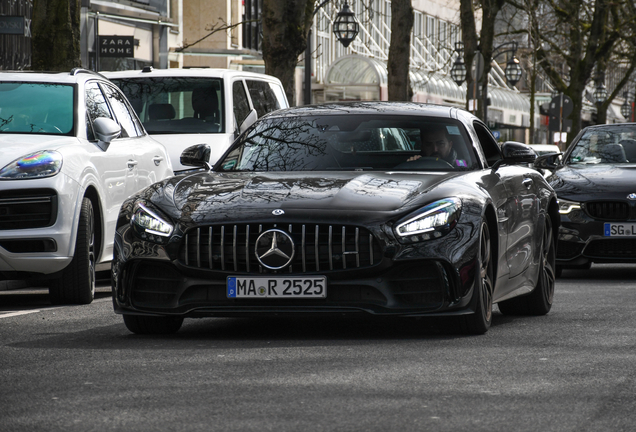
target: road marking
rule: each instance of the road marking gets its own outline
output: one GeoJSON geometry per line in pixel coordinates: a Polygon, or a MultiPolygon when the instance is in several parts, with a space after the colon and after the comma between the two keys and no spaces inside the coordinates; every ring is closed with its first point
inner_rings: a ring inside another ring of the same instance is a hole
{"type": "MultiPolygon", "coordinates": [[[[7,312],[7,313],[0,311],[0,319],[5,318],[14,317],[34,313],[59,309],[71,306],[73,305],[67,306],[61,306],[49,307],[42,309],[32,310],[28,310],[12,312],[7,312]]],[[[91,303],[99,303],[103,302],[112,301],[112,297],[104,297],[106,298],[96,299],[91,303]]]]}
{"type": "Polygon", "coordinates": [[[40,310],[31,310],[27,311],[21,311],[10,313],[5,313],[7,314],[1,313],[0,314],[0,319],[3,318],[13,317],[17,316],[24,315],[32,313],[37,313],[42,311],[40,310]]]}

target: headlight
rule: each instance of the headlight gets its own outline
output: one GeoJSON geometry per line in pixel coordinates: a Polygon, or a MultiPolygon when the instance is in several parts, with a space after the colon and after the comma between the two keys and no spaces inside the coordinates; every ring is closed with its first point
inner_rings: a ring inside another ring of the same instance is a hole
{"type": "Polygon", "coordinates": [[[173,230],[173,225],[167,221],[167,218],[160,216],[158,211],[150,208],[142,203],[136,203],[134,207],[134,212],[131,220],[131,224],[136,234],[143,239],[159,243],[166,243],[173,230]]]}
{"type": "Polygon", "coordinates": [[[568,214],[573,210],[577,210],[581,209],[581,206],[579,202],[576,202],[567,200],[560,198],[558,198],[559,213],[562,214],[568,214]]]}
{"type": "Polygon", "coordinates": [[[461,212],[461,200],[457,198],[447,198],[431,203],[420,210],[414,215],[409,216],[406,220],[397,223],[395,230],[397,235],[401,238],[408,241],[423,241],[441,237],[451,231],[457,223],[461,212]]]}
{"type": "Polygon", "coordinates": [[[62,165],[62,156],[58,151],[46,150],[27,155],[12,162],[0,170],[0,179],[11,180],[42,178],[54,176],[60,172],[62,165]]]}

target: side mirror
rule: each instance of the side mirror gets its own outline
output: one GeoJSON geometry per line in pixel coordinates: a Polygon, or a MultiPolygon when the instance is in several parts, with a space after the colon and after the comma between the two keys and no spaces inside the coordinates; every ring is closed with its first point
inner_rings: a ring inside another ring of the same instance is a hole
{"type": "Polygon", "coordinates": [[[241,124],[239,128],[239,134],[242,133],[257,120],[258,116],[258,115],[255,109],[252,109],[251,111],[245,119],[241,124]]]}
{"type": "Polygon", "coordinates": [[[529,146],[522,143],[511,141],[507,141],[502,146],[502,151],[504,159],[503,162],[507,164],[513,164],[534,163],[537,157],[536,152],[529,146]]]}
{"type": "Polygon", "coordinates": [[[560,157],[563,153],[550,153],[537,157],[534,163],[535,168],[546,169],[553,170],[557,168],[559,164],[560,157]]]}
{"type": "Polygon", "coordinates": [[[180,157],[180,163],[185,166],[191,166],[204,168],[211,169],[209,164],[210,154],[210,147],[206,144],[196,144],[198,145],[191,146],[185,149],[182,153],[180,157]]]}
{"type": "Polygon", "coordinates": [[[121,129],[120,125],[110,118],[100,117],[93,121],[93,127],[96,137],[100,142],[106,145],[105,148],[114,139],[121,135],[121,129]]]}

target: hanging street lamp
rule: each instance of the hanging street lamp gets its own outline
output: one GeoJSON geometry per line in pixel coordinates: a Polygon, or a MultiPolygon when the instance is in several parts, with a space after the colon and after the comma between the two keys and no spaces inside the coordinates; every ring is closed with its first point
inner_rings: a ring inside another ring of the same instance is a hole
{"type": "Polygon", "coordinates": [[[508,61],[504,72],[507,80],[512,86],[515,86],[520,80],[522,76],[522,71],[519,60],[515,57],[513,52],[513,57],[508,61]]]}
{"type": "Polygon", "coordinates": [[[463,43],[459,42],[455,42],[455,49],[458,54],[456,59],[451,69],[450,73],[451,77],[455,83],[459,86],[466,80],[467,72],[465,64],[463,58],[463,43]]]}
{"type": "Polygon", "coordinates": [[[624,102],[621,106],[620,112],[621,111],[622,116],[629,121],[630,120],[631,120],[632,109],[631,105],[628,100],[629,98],[629,92],[627,91],[625,92],[624,93],[624,102]]]}
{"type": "Polygon", "coordinates": [[[333,24],[333,31],[337,38],[342,44],[344,47],[348,47],[352,41],[356,38],[359,32],[359,24],[349,6],[346,2],[342,9],[338,14],[333,24]]]}
{"type": "Polygon", "coordinates": [[[599,105],[605,102],[607,98],[608,94],[607,90],[604,83],[605,79],[604,73],[600,72],[596,79],[597,85],[595,90],[593,94],[594,102],[599,105]]]}

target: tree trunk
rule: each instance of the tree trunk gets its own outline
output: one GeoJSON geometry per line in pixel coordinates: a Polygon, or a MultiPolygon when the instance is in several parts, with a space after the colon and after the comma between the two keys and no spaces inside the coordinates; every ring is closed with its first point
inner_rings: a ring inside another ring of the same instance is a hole
{"type": "Polygon", "coordinates": [[[391,38],[388,59],[388,99],[391,101],[408,101],[412,99],[412,90],[409,76],[410,44],[411,31],[413,26],[414,16],[411,0],[391,0],[391,38]]]}
{"type": "Polygon", "coordinates": [[[263,0],[262,18],[263,38],[262,49],[265,66],[265,73],[280,78],[291,106],[296,106],[295,93],[295,70],[299,55],[305,50],[307,43],[307,36],[313,20],[314,0],[263,0]]]}
{"type": "Polygon", "coordinates": [[[81,66],[80,39],[80,0],[34,0],[32,19],[32,69],[43,71],[69,71],[73,68],[81,66]]]}

